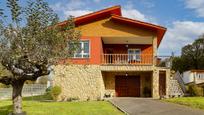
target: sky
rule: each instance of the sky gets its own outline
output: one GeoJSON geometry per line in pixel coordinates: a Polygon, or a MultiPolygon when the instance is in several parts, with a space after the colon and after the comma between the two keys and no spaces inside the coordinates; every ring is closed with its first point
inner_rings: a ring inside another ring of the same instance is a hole
{"type": "MultiPolygon", "coordinates": [[[[176,55],[180,55],[182,47],[193,42],[196,39],[202,34],[204,33],[204,0],[46,0],[53,9],[59,16],[61,21],[65,20],[69,15],[79,16],[96,11],[109,7],[116,5],[121,5],[122,12],[122,16],[138,20],[160,25],[166,27],[167,31],[160,45],[158,53],[160,55],[171,55],[172,51],[176,55]]],[[[1,6],[4,7],[3,5],[5,0],[1,0],[1,6]]],[[[22,4],[26,0],[20,0],[22,4]]]]}

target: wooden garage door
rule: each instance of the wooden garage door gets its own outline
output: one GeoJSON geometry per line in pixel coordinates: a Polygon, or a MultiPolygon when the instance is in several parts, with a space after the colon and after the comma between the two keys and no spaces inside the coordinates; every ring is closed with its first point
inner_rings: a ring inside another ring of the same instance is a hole
{"type": "Polygon", "coordinates": [[[139,97],[140,95],[140,76],[116,76],[115,83],[116,96],[121,97],[139,97]]]}

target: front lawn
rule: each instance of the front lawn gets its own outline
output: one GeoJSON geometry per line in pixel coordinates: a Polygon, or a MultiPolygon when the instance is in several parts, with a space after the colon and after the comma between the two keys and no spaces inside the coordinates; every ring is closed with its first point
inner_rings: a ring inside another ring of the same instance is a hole
{"type": "Polygon", "coordinates": [[[189,106],[195,108],[204,109],[204,97],[183,97],[181,98],[176,98],[164,99],[166,100],[164,101],[171,102],[183,105],[189,106]]]}
{"type": "MultiPolygon", "coordinates": [[[[97,101],[79,102],[45,102],[33,101],[28,99],[24,99],[23,104],[23,111],[26,111],[28,115],[123,115],[123,113],[113,106],[109,102],[105,101],[97,101]]],[[[8,113],[12,111],[12,102],[8,100],[3,100],[5,101],[0,101],[0,115],[8,115],[8,113]]]]}

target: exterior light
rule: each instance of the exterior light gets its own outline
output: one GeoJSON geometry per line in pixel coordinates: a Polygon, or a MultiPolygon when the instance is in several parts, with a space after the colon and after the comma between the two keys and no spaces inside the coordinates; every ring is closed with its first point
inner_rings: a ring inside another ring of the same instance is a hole
{"type": "Polygon", "coordinates": [[[128,49],[128,41],[125,42],[127,43],[126,46],[128,49]]]}
{"type": "Polygon", "coordinates": [[[128,76],[128,73],[126,72],[125,76],[128,76]]]}

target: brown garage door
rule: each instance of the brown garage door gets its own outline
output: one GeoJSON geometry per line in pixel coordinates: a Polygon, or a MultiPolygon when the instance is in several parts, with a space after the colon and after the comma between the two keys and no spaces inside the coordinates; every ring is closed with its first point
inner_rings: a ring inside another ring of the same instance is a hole
{"type": "Polygon", "coordinates": [[[116,96],[121,97],[139,97],[140,95],[140,76],[116,76],[115,82],[116,84],[115,83],[116,96]]]}

